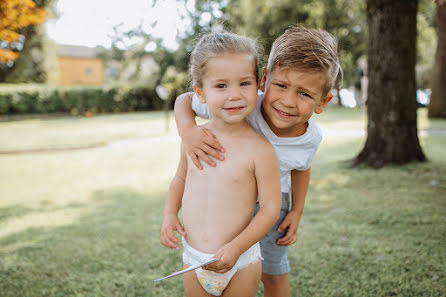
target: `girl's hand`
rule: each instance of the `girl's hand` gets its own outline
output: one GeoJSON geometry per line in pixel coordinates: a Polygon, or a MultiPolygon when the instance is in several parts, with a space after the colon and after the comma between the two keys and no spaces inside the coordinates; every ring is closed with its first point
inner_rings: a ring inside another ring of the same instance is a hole
{"type": "Polygon", "coordinates": [[[195,165],[199,169],[203,168],[199,160],[201,160],[213,167],[217,166],[216,165],[215,161],[209,157],[223,161],[224,157],[221,153],[225,152],[224,148],[220,144],[214,134],[207,129],[202,127],[196,126],[196,127],[189,129],[187,133],[184,134],[182,140],[185,146],[186,153],[187,153],[195,165]]]}
{"type": "Polygon", "coordinates": [[[228,243],[222,247],[218,250],[214,257],[220,260],[202,267],[204,269],[212,271],[219,273],[225,273],[231,269],[234,266],[241,254],[239,250],[234,244],[228,243]]]}
{"type": "Polygon", "coordinates": [[[163,221],[160,233],[160,240],[163,245],[170,248],[174,249],[178,249],[179,247],[180,240],[175,237],[174,230],[184,237],[186,234],[177,216],[172,214],[173,215],[164,215],[163,221]]]}

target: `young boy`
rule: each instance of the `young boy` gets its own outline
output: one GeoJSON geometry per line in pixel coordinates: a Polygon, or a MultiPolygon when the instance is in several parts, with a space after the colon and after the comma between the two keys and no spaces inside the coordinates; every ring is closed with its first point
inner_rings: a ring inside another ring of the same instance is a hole
{"type": "Polygon", "coordinates": [[[272,146],[252,129],[244,119],[255,109],[257,97],[257,55],[255,42],[249,38],[227,33],[211,33],[202,37],[191,54],[190,70],[194,85],[194,90],[202,103],[207,103],[212,118],[204,127],[219,137],[220,141],[225,144],[227,150],[225,163],[215,168],[206,166],[201,171],[194,167],[182,148],[178,169],[169,189],[167,197],[160,239],[163,244],[169,247],[175,247],[165,233],[166,225],[170,227],[172,221],[178,220],[177,215],[181,205],[185,232],[183,240],[183,260],[185,267],[198,265],[214,257],[220,259],[204,268],[199,268],[184,275],[184,286],[187,297],[211,296],[255,296],[261,275],[260,249],[258,241],[265,236],[277,220],[280,209],[280,179],[279,166],[272,146]],[[258,196],[257,215],[253,217],[258,196]]]}
{"type": "MultiPolygon", "coordinates": [[[[276,39],[270,53],[267,68],[263,70],[260,89],[263,93],[259,94],[256,109],[247,119],[251,126],[272,144],[279,160],[282,192],[282,207],[279,219],[271,231],[260,242],[261,252],[264,259],[262,263],[262,280],[264,284],[265,297],[278,296],[290,296],[290,287],[287,275],[290,270],[288,259],[288,246],[297,241],[297,231],[304,206],[310,175],[310,166],[322,138],[321,131],[310,118],[313,113],[320,114],[333,96],[330,91],[334,85],[338,74],[341,71],[337,54],[337,43],[334,37],[326,31],[296,27],[292,27],[276,39]],[[291,191],[292,203],[290,208],[289,195],[291,191]]],[[[199,102],[191,92],[178,97],[175,106],[175,114],[179,133],[184,143],[186,152],[197,167],[202,169],[199,158],[211,166],[216,166],[215,160],[224,160],[225,149],[219,143],[219,138],[206,129],[198,128],[195,123],[195,115],[210,117],[206,107],[199,102]]],[[[170,225],[164,226],[172,239],[174,230],[182,232],[181,225],[177,219],[170,225]]]]}

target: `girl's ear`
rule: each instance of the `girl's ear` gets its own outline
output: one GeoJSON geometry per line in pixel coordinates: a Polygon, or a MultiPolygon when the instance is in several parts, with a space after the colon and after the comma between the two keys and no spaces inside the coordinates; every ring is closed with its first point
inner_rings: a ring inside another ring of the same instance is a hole
{"type": "Polygon", "coordinates": [[[205,104],[206,102],[206,101],[204,97],[202,88],[201,88],[194,84],[193,87],[193,89],[195,93],[199,99],[202,104],[205,104]]]}

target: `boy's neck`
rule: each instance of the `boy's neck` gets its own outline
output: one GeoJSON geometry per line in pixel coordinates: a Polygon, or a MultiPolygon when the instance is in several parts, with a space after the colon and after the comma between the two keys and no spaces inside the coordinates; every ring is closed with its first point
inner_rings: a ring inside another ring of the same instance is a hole
{"type": "Polygon", "coordinates": [[[307,122],[303,124],[298,126],[291,129],[291,128],[286,130],[282,129],[275,129],[271,127],[272,126],[268,124],[268,125],[273,133],[278,137],[282,137],[285,138],[290,137],[288,138],[294,137],[298,137],[304,135],[306,132],[309,124],[307,122]]]}

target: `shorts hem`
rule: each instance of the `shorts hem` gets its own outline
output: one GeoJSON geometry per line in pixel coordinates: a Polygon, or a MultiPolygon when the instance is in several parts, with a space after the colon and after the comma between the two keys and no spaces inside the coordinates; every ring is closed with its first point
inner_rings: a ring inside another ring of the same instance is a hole
{"type": "Polygon", "coordinates": [[[280,266],[275,265],[275,266],[264,267],[264,265],[262,265],[262,273],[270,275],[278,275],[287,274],[290,272],[290,268],[289,265],[278,265],[280,266]]]}

